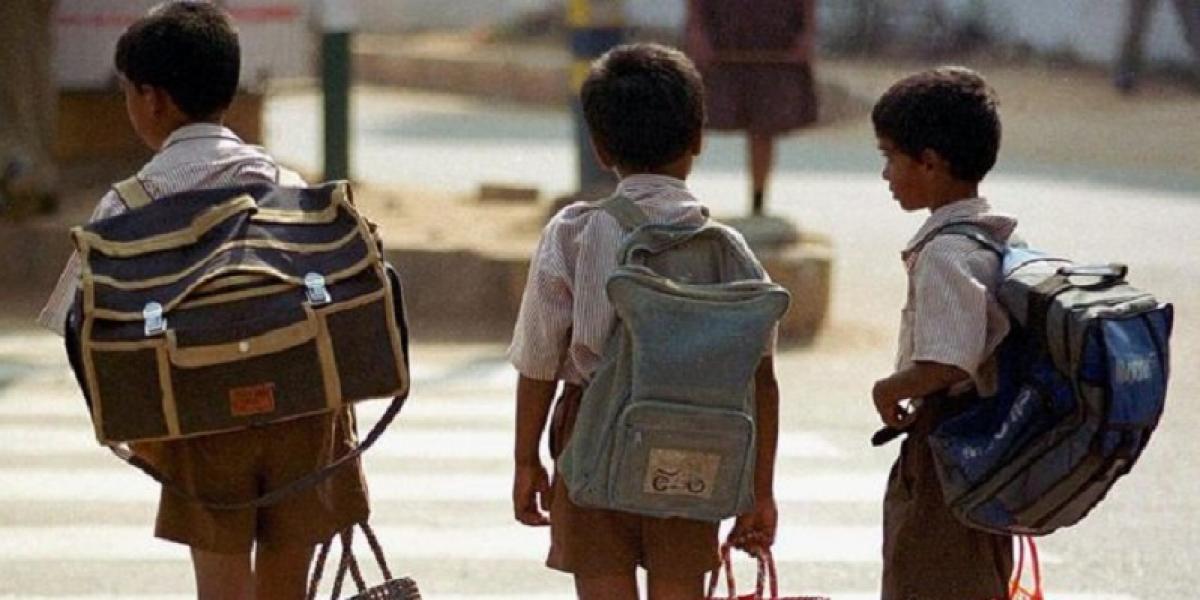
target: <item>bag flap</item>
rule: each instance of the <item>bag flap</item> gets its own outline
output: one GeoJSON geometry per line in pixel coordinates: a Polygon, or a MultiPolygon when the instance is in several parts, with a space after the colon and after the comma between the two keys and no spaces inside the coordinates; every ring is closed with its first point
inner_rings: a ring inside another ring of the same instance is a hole
{"type": "Polygon", "coordinates": [[[335,183],[316,188],[281,188],[266,184],[193,192],[165,198],[144,208],[107,219],[75,232],[81,252],[85,308],[103,318],[140,321],[142,309],[153,301],[169,312],[194,293],[212,287],[270,285],[283,290],[305,285],[305,276],[319,274],[327,286],[350,277],[379,262],[379,251],[372,233],[347,199],[346,184],[335,183]]]}
{"type": "Polygon", "coordinates": [[[772,329],[789,306],[789,295],[782,287],[770,282],[749,281],[712,285],[687,285],[644,274],[621,271],[608,280],[608,294],[632,344],[632,379],[635,397],[677,398],[736,407],[745,400],[746,386],[769,343],[772,329]]]}

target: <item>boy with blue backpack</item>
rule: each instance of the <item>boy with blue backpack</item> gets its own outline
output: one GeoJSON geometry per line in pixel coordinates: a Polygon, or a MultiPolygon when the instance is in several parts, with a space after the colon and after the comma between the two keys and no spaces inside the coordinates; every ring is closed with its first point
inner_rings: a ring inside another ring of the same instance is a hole
{"type": "Polygon", "coordinates": [[[892,194],[905,211],[928,209],[932,213],[901,254],[908,273],[908,295],[902,315],[896,372],[874,384],[872,399],[886,427],[872,440],[877,446],[902,433],[908,434],[891,474],[884,502],[883,599],[999,599],[1021,591],[1018,581],[1009,582],[1014,534],[1037,556],[1031,536],[1044,535],[1082,520],[1140,458],[1163,413],[1169,374],[1169,343],[1174,307],[1127,283],[1125,264],[1080,265],[1029,247],[1014,235],[1015,219],[992,212],[977,187],[995,162],[1001,134],[994,93],[978,74],[965,68],[945,67],[912,75],[894,84],[877,102],[872,117],[892,194]]]}
{"type": "Polygon", "coordinates": [[[1014,218],[995,213],[978,192],[979,183],[995,163],[1002,131],[994,92],[978,74],[965,68],[944,67],[915,74],[894,84],[878,101],[871,113],[879,148],[886,162],[882,175],[903,211],[929,210],[931,214],[901,253],[908,276],[908,293],[901,320],[896,372],[876,382],[872,391],[875,407],[886,426],[908,432],[891,472],[884,501],[882,599],[887,600],[979,600],[1007,597],[1012,561],[1012,537],[969,528],[952,515],[942,494],[929,443],[929,434],[950,415],[994,392],[997,385],[994,353],[1009,330],[1010,322],[996,296],[1001,267],[996,253],[963,235],[938,235],[946,225],[965,223],[984,230],[1003,243],[1017,226],[1014,218]]]}
{"type": "Polygon", "coordinates": [[[663,600],[702,598],[704,573],[718,567],[718,528],[721,517],[738,516],[729,541],[744,549],[765,550],[773,543],[777,517],[772,488],[777,429],[778,392],[771,355],[774,324],[787,306],[787,293],[770,283],[740,235],[712,221],[684,183],[700,150],[705,111],[700,75],[682,53],[652,43],[617,47],[594,63],[580,93],[596,157],[621,179],[615,195],[606,201],[573,203],[554,216],[545,228],[533,258],[509,356],[519,373],[513,496],[515,518],[525,525],[551,527],[548,567],[572,573],[579,598],[637,598],[636,568],[646,568],[650,597],[663,600]],[[560,380],[564,384],[550,423],[550,450],[556,464],[552,481],[542,464],[538,448],[560,380]]]}

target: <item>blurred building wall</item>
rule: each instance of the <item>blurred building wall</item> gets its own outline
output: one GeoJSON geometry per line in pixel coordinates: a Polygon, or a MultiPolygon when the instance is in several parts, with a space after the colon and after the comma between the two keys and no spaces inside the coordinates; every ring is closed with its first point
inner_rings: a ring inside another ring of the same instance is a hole
{"type": "MultiPolygon", "coordinates": [[[[112,61],[116,42],[125,29],[160,0],[59,0],[55,16],[55,70],[59,86],[65,89],[98,89],[114,86],[114,76],[112,61]]],[[[216,0],[218,4],[229,10],[238,26],[243,60],[241,80],[243,87],[253,88],[268,77],[294,77],[311,75],[316,56],[313,31],[309,19],[309,0],[216,0]]]]}
{"type": "MultiPolygon", "coordinates": [[[[1113,61],[1118,53],[1127,17],[1127,0],[1058,0],[1052,3],[1041,0],[1005,0],[1001,2],[987,2],[988,24],[1005,40],[1022,41],[1041,52],[1070,51],[1086,61],[1107,63],[1113,61]]],[[[1145,56],[1150,60],[1191,60],[1191,55],[1183,35],[1173,3],[1169,0],[1158,0],[1145,39],[1145,56]]]]}

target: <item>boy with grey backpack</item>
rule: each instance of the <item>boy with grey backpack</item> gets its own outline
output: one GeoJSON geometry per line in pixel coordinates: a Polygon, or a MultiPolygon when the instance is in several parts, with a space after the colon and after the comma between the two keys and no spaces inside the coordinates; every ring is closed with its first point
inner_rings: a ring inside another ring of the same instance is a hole
{"type": "Polygon", "coordinates": [[[684,182],[701,147],[704,105],[699,75],[685,56],[663,46],[640,44],[616,48],[594,63],[580,95],[598,160],[622,178],[613,197],[595,203],[579,202],[562,209],[546,226],[533,260],[509,356],[519,372],[513,497],[515,518],[525,524],[552,528],[548,566],[574,574],[578,597],[637,597],[636,567],[646,568],[651,597],[691,599],[703,596],[703,574],[719,566],[717,533],[720,519],[737,516],[729,542],[748,550],[767,549],[773,541],[777,519],[772,487],[777,430],[778,394],[771,355],[776,323],[788,306],[788,294],[771,282],[738,233],[712,221],[684,182]],[[540,462],[539,445],[560,379],[564,384],[550,423],[550,447],[556,466],[553,482],[540,462]]]}

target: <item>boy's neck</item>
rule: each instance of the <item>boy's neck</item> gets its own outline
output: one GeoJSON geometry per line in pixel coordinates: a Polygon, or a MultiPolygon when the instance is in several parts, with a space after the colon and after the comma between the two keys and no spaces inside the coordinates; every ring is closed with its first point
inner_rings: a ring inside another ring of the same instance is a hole
{"type": "Polygon", "coordinates": [[[685,181],[689,175],[692,169],[693,157],[690,153],[670,163],[653,168],[647,169],[635,169],[626,171],[625,169],[618,169],[618,174],[621,180],[634,175],[657,175],[669,177],[685,181]]]}
{"type": "Polygon", "coordinates": [[[928,208],[931,213],[934,212],[940,208],[959,201],[978,198],[978,184],[973,182],[956,181],[947,185],[936,193],[928,208]]]}

